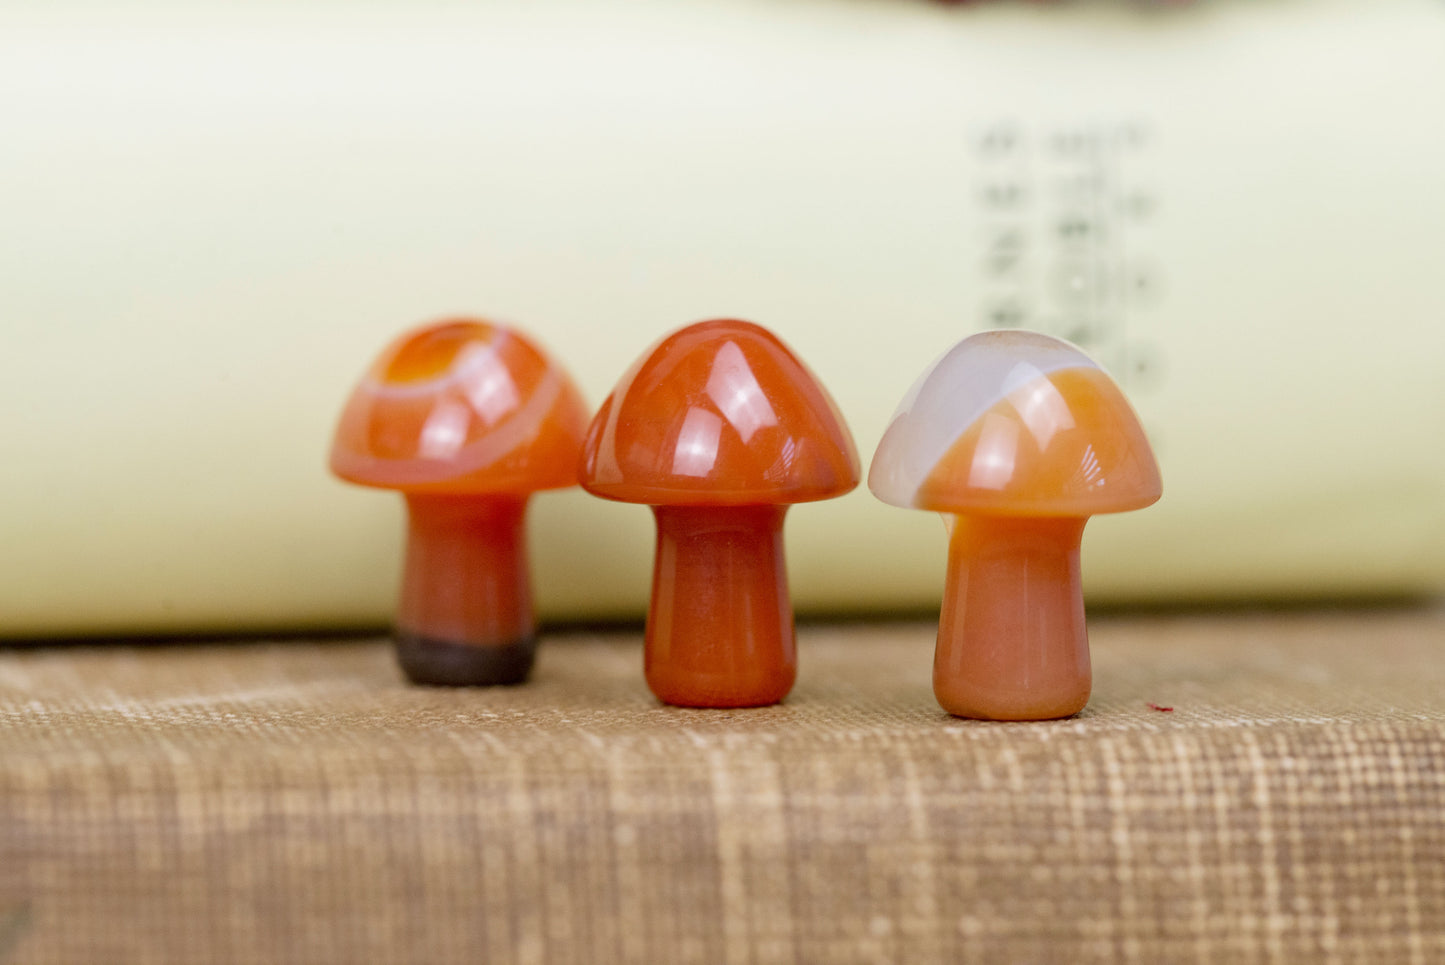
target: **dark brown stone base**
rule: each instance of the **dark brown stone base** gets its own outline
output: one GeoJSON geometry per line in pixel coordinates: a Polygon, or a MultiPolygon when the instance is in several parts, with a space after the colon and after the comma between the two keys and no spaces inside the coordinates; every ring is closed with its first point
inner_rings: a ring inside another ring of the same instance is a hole
{"type": "Polygon", "coordinates": [[[399,662],[408,679],[417,684],[440,686],[473,686],[514,685],[525,682],[533,663],[537,642],[535,635],[502,645],[485,645],[461,643],[398,631],[394,634],[399,662]]]}

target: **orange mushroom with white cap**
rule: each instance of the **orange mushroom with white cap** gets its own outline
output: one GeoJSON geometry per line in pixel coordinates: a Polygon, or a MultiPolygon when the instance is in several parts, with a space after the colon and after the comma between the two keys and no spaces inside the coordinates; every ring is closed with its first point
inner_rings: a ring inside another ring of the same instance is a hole
{"type": "Polygon", "coordinates": [[[568,375],[516,330],[481,321],[451,320],[418,328],[401,336],[384,350],[349,398],[336,429],[329,465],[336,475],[356,484],[402,491],[408,507],[408,536],[401,596],[394,632],[401,667],[413,682],[443,685],[511,684],[525,680],[533,663],[536,641],[524,532],[525,507],[532,492],[576,485],[577,458],[586,421],[586,406],[568,375]]]}
{"type": "Polygon", "coordinates": [[[1013,330],[981,333],[963,340],[935,363],[910,390],[884,434],[870,467],[869,487],[884,503],[942,512],[951,529],[948,567],[933,674],[935,695],[944,709],[957,716],[1005,720],[1047,719],[1074,715],[1086,705],[1092,683],[1080,577],[1080,542],[1088,516],[1139,509],[1160,499],[1161,476],[1144,431],[1120,389],[1092,359],[1067,342],[1037,333],[1013,330]]]}
{"type": "Polygon", "coordinates": [[[860,469],[852,438],[834,402],[801,361],[769,331],[746,321],[716,320],[690,325],[662,339],[627,371],[595,417],[586,435],[581,481],[585,489],[604,498],[653,506],[657,536],[651,603],[645,632],[644,671],[652,692],[665,703],[696,707],[745,707],[777,703],[789,692],[796,676],[795,634],[783,555],[782,526],[789,504],[836,497],[856,487],[860,469]]]}

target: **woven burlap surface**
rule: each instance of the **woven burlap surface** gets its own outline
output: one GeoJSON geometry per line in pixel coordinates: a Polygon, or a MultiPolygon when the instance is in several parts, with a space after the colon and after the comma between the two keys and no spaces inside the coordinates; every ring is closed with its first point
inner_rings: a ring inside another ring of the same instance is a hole
{"type": "Polygon", "coordinates": [[[420,690],[401,683],[384,640],[0,650],[0,963],[225,962],[1437,962],[1445,961],[1445,617],[1436,611],[1108,618],[1094,621],[1095,698],[1078,719],[1036,724],[989,724],[947,718],[930,699],[931,625],[803,626],[799,685],[784,707],[746,711],[688,711],[657,706],[641,681],[639,633],[570,633],[547,638],[531,685],[483,691],[420,690]]]}

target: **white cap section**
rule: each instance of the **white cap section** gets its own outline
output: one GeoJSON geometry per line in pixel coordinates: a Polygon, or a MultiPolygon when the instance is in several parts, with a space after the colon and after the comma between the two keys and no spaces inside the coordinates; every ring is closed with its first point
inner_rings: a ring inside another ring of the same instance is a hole
{"type": "Polygon", "coordinates": [[[897,409],[875,452],[868,478],[869,489],[882,501],[905,508],[915,507],[918,490],[940,460],[973,423],[1005,397],[1050,372],[1070,368],[1099,368],[1095,362],[1070,342],[1022,329],[981,332],[961,341],[932,364],[912,386],[897,409]]]}

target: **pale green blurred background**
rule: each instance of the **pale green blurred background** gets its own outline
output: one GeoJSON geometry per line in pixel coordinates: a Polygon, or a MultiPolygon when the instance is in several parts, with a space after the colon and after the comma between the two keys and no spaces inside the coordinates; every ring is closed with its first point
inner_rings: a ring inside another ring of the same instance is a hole
{"type": "MultiPolygon", "coordinates": [[[[400,499],[339,484],[323,468],[334,416],[369,359],[400,329],[440,315],[479,314],[527,327],[571,369],[594,406],[623,369],[662,332],[701,318],[733,314],[773,327],[831,388],[868,458],[901,394],[931,359],[972,330],[1021,324],[1079,340],[1121,379],[1157,442],[1166,498],[1151,510],[1091,523],[1083,563],[1091,601],[1153,603],[1439,595],[1445,575],[1445,6],[1430,0],[1223,0],[1167,9],[1108,3],[958,7],[888,0],[620,0],[531,4],[0,4],[0,636],[237,631],[378,625],[392,608],[402,545],[400,499]]],[[[803,614],[929,609],[940,597],[945,541],[938,518],[883,506],[862,489],[838,501],[795,508],[787,522],[792,587],[803,614]]],[[[651,514],[573,492],[541,496],[532,504],[533,570],[544,619],[640,617],[651,567],[651,514]]]]}

